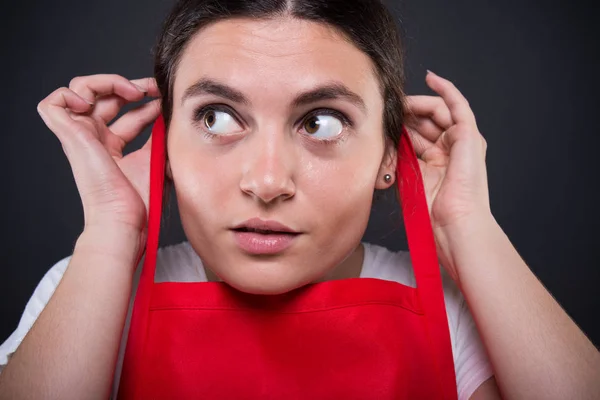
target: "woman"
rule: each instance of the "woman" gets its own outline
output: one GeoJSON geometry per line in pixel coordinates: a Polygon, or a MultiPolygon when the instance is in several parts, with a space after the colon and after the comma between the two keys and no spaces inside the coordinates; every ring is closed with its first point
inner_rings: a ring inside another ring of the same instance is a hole
{"type": "Polygon", "coordinates": [[[444,293],[459,398],[555,398],[591,398],[598,393],[599,353],[527,268],[490,212],[485,167],[486,145],[466,100],[451,82],[429,72],[426,84],[440,96],[404,96],[401,47],[392,19],[378,1],[179,1],[167,20],[157,48],[154,79],[129,80],[112,74],[80,77],[49,95],[37,107],[43,120],[58,137],[71,164],[85,212],[85,227],[71,256],[55,265],[41,282],[28,305],[33,318],[25,319],[2,347],[6,355],[14,353],[0,376],[0,398],[104,398],[117,391],[133,288],[139,278],[133,274],[146,244],[149,195],[148,179],[151,140],[141,149],[123,158],[122,148],[161,114],[168,132],[166,176],[173,182],[188,243],[161,250],[157,265],[157,281],[195,280],[223,281],[240,292],[278,296],[316,282],[350,281],[354,278],[372,277],[408,284],[414,283],[407,255],[360,243],[367,224],[373,192],[394,185],[397,150],[403,123],[409,128],[421,170],[439,260],[451,279],[444,279],[444,293]],[[137,108],[107,126],[125,103],[140,101],[145,95],[161,98],[137,108]]]}

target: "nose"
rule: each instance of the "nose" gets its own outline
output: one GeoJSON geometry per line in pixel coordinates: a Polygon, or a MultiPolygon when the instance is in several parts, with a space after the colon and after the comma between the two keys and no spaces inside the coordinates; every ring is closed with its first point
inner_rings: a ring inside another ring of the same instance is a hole
{"type": "Polygon", "coordinates": [[[256,134],[252,139],[251,145],[244,149],[245,157],[242,178],[240,182],[240,189],[246,194],[263,203],[268,204],[292,198],[295,194],[296,189],[293,177],[293,167],[295,158],[293,144],[291,140],[280,132],[264,132],[256,134]]]}

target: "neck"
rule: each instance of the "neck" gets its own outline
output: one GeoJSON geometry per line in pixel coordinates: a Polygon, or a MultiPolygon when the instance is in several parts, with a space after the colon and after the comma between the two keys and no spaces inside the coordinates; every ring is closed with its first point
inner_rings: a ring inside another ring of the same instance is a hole
{"type": "Polygon", "coordinates": [[[361,242],[348,257],[321,278],[316,281],[321,282],[333,280],[337,280],[353,278],[358,278],[362,270],[364,259],[364,247],[361,242]]]}

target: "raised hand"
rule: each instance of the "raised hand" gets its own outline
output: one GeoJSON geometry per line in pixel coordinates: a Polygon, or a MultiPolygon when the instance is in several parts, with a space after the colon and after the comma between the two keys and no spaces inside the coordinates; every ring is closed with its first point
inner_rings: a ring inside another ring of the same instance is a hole
{"type": "Polygon", "coordinates": [[[467,101],[457,88],[449,81],[429,72],[425,80],[430,88],[441,96],[409,96],[406,126],[417,155],[424,182],[429,210],[434,228],[446,226],[474,213],[490,211],[485,158],[487,143],[479,132],[474,115],[467,101]]]}
{"type": "Polygon", "coordinates": [[[427,85],[441,96],[409,96],[406,123],[406,127],[416,152],[424,184],[431,221],[435,236],[439,259],[455,280],[458,272],[452,270],[446,233],[455,227],[461,229],[461,222],[491,215],[485,159],[487,144],[477,127],[475,117],[467,101],[457,88],[449,81],[430,72],[426,78],[427,85]]]}
{"type": "Polygon", "coordinates": [[[83,206],[86,227],[95,226],[125,228],[144,233],[146,227],[149,192],[150,138],[142,148],[123,157],[123,150],[142,130],[156,119],[160,112],[159,98],[131,110],[109,125],[124,104],[141,100],[146,96],[159,97],[159,91],[153,78],[146,78],[131,81],[119,75],[101,74],[74,78],[68,88],[62,87],[56,90],[38,104],[38,112],[46,124],[58,138],[70,163],[83,206]]]}

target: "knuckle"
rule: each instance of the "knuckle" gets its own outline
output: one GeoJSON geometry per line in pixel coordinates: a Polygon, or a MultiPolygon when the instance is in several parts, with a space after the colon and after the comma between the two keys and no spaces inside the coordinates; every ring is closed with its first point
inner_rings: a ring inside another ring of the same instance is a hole
{"type": "Polygon", "coordinates": [[[105,77],[108,80],[113,82],[128,83],[129,83],[129,80],[123,76],[118,74],[106,74],[105,77]]]}
{"type": "Polygon", "coordinates": [[[65,87],[61,87],[55,91],[55,95],[58,96],[62,96],[69,95],[74,92],[69,88],[65,87]]]}
{"type": "Polygon", "coordinates": [[[79,87],[84,79],[84,78],[80,76],[75,76],[77,77],[72,78],[69,83],[69,88],[75,88],[79,87]]]}
{"type": "Polygon", "coordinates": [[[431,116],[435,118],[436,117],[441,117],[444,113],[447,108],[445,105],[445,103],[440,103],[433,108],[431,116]]]}
{"type": "Polygon", "coordinates": [[[48,104],[52,99],[52,98],[58,96],[62,88],[58,88],[52,92],[47,96],[37,103],[37,111],[42,110],[46,108],[48,104]]]}
{"type": "Polygon", "coordinates": [[[148,77],[144,78],[139,81],[144,85],[148,87],[150,87],[155,84],[155,83],[152,78],[148,77]]]}
{"type": "Polygon", "coordinates": [[[64,87],[60,87],[53,91],[53,92],[40,102],[40,103],[44,103],[44,105],[48,103],[51,103],[61,96],[63,96],[66,92],[70,91],[68,88],[64,87]]]}
{"type": "Polygon", "coordinates": [[[472,128],[471,128],[467,126],[463,126],[461,129],[457,129],[456,132],[457,139],[459,138],[465,140],[471,140],[476,137],[474,134],[475,133],[472,128]]]}

